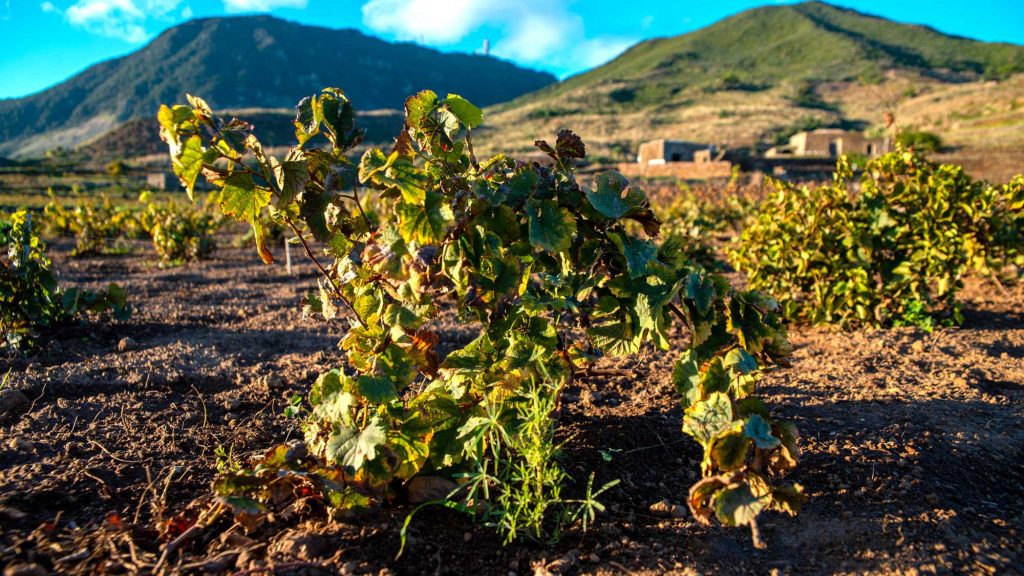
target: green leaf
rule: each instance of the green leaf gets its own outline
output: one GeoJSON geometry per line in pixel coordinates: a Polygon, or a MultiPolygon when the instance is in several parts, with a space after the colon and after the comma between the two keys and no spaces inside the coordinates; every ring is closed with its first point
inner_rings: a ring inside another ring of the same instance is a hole
{"type": "Polygon", "coordinates": [[[680,394],[683,408],[685,409],[697,402],[701,399],[701,392],[699,366],[694,357],[692,350],[685,350],[673,366],[672,377],[673,385],[677,393],[680,394]]]}
{"type": "Polygon", "coordinates": [[[788,514],[794,516],[800,511],[807,498],[803,492],[803,488],[800,484],[794,483],[793,485],[772,489],[771,496],[771,509],[783,512],[788,514]]]}
{"type": "Polygon", "coordinates": [[[296,197],[302,193],[310,178],[306,162],[303,158],[295,159],[287,159],[283,162],[278,162],[273,156],[270,161],[276,183],[281,192],[277,204],[278,208],[283,208],[292,202],[296,197]]]}
{"type": "Polygon", "coordinates": [[[483,117],[483,111],[460,96],[453,94],[447,94],[446,103],[451,111],[458,119],[462,124],[470,128],[474,128],[481,124],[483,117]]]}
{"type": "Polygon", "coordinates": [[[415,95],[408,98],[405,103],[406,117],[407,126],[417,129],[421,128],[425,118],[437,108],[437,94],[429,90],[424,90],[415,95]]]}
{"type": "Polygon", "coordinates": [[[780,440],[772,435],[770,426],[766,420],[756,413],[750,416],[743,427],[743,431],[744,435],[754,441],[757,447],[763,449],[773,449],[781,444],[780,440]]]}
{"type": "Polygon", "coordinates": [[[600,213],[609,219],[619,219],[625,216],[635,209],[643,205],[646,199],[642,191],[636,188],[627,188],[629,181],[619,173],[614,171],[609,171],[598,175],[595,180],[596,191],[587,191],[586,195],[592,206],[600,213]]]}
{"type": "Polygon", "coordinates": [[[719,392],[714,392],[705,400],[695,403],[686,410],[683,423],[683,432],[693,437],[706,447],[714,437],[731,426],[733,416],[730,401],[726,394],[719,392]]]}
{"type": "Polygon", "coordinates": [[[637,278],[646,275],[649,270],[649,264],[657,260],[657,248],[653,242],[632,237],[622,233],[608,233],[609,237],[625,258],[630,277],[637,278]]]}
{"type": "Polygon", "coordinates": [[[737,526],[750,525],[763,510],[767,507],[771,500],[770,495],[755,495],[750,484],[745,483],[726,488],[715,494],[713,503],[716,515],[722,524],[728,526],[737,526]]]}
{"type": "Polygon", "coordinates": [[[633,354],[639,351],[640,341],[634,334],[630,322],[618,321],[588,328],[586,332],[593,345],[599,349],[614,356],[621,356],[633,354]]]}
{"type": "Polygon", "coordinates": [[[251,176],[247,173],[235,173],[225,178],[221,193],[221,205],[225,214],[233,217],[240,222],[257,223],[261,210],[270,204],[271,192],[267,189],[256,186],[251,176]]]}
{"type": "Polygon", "coordinates": [[[394,384],[389,378],[363,375],[356,378],[356,390],[357,394],[373,404],[383,404],[397,398],[397,392],[394,384]]]}
{"type": "Polygon", "coordinates": [[[405,242],[417,242],[424,245],[439,244],[443,239],[449,222],[454,219],[454,215],[447,203],[446,197],[440,193],[428,192],[425,197],[424,205],[420,206],[402,201],[396,205],[396,211],[400,220],[399,229],[405,242]]]}
{"type": "Polygon", "coordinates": [[[398,188],[404,201],[411,204],[423,204],[426,198],[428,179],[427,174],[419,168],[407,157],[392,153],[388,161],[389,166],[387,172],[389,182],[398,188]]]}
{"type": "Polygon", "coordinates": [[[389,163],[388,158],[380,148],[373,148],[366,151],[361,158],[359,165],[358,175],[359,181],[365,184],[376,182],[375,176],[384,172],[389,163]]]}
{"type": "Polygon", "coordinates": [[[559,207],[556,200],[546,200],[540,202],[530,203],[527,208],[529,219],[529,237],[532,245],[553,253],[560,253],[568,250],[576,230],[576,221],[568,210],[559,207]]]}
{"type": "Polygon", "coordinates": [[[686,288],[686,297],[692,300],[697,310],[702,316],[707,314],[714,300],[716,294],[714,281],[705,275],[695,272],[687,275],[686,288]]]}
{"type": "Polygon", "coordinates": [[[367,462],[374,460],[377,456],[377,450],[383,446],[387,439],[387,429],[380,417],[374,416],[363,430],[358,432],[348,428],[343,428],[337,433],[331,436],[327,444],[327,453],[330,458],[344,466],[357,471],[361,470],[367,462]]]}
{"type": "Polygon", "coordinates": [[[723,362],[723,366],[727,369],[735,372],[739,374],[750,374],[758,369],[758,365],[756,359],[745,350],[741,348],[734,348],[727,353],[723,362]]]}
{"type": "Polygon", "coordinates": [[[714,442],[712,446],[711,455],[713,463],[719,467],[722,471],[731,471],[741,468],[744,464],[750,443],[749,439],[739,432],[729,432],[718,437],[714,442]]]}
{"type": "Polygon", "coordinates": [[[201,136],[192,134],[185,142],[180,149],[178,155],[172,159],[172,167],[175,173],[185,185],[190,200],[193,200],[194,189],[196,180],[207,158],[207,154],[203,149],[201,136]]]}

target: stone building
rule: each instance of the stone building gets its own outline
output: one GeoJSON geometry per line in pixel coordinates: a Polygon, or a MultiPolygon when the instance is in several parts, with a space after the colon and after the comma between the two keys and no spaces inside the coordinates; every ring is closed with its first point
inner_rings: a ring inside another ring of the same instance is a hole
{"type": "Polygon", "coordinates": [[[151,172],[146,175],[146,187],[151,190],[160,191],[176,190],[181,187],[179,180],[172,174],[164,172],[151,172]]]}
{"type": "Polygon", "coordinates": [[[637,162],[646,165],[654,165],[675,162],[708,162],[714,158],[716,151],[713,145],[678,140],[660,139],[642,143],[639,147],[637,162]]]}
{"type": "Polygon", "coordinates": [[[888,152],[892,150],[892,141],[887,138],[866,138],[862,133],[836,129],[816,129],[818,130],[800,132],[790,137],[788,144],[773,147],[766,151],[765,157],[769,158],[786,157],[808,157],[835,158],[844,154],[859,154],[869,157],[875,157],[888,152]]]}

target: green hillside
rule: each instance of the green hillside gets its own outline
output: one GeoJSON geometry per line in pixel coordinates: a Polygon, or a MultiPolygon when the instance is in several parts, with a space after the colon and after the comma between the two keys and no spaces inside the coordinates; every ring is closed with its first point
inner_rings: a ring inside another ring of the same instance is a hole
{"type": "Polygon", "coordinates": [[[988,77],[1001,77],[1024,70],[1024,46],[986,43],[946,35],[927,27],[902,24],[818,2],[751,9],[693,33],[641,42],[608,64],[516,100],[499,109],[600,86],[627,84],[609,96],[606,105],[649,105],[659,103],[689,87],[703,87],[710,91],[732,87],[754,91],[789,83],[864,80],[870,82],[880,80],[885,71],[896,69],[910,70],[945,81],[962,81],[988,77]]]}
{"type": "Polygon", "coordinates": [[[801,125],[869,126],[880,122],[882,109],[893,106],[905,92],[916,94],[949,86],[992,79],[1000,80],[1024,71],[1024,46],[989,43],[945,35],[931,28],[899,23],[818,2],[751,9],[692,33],[642,42],[603,66],[489,109],[489,124],[509,137],[517,147],[528,148],[533,136],[565,126],[577,128],[600,156],[625,160],[638,141],[661,137],[676,137],[750,147],[801,125]]]}

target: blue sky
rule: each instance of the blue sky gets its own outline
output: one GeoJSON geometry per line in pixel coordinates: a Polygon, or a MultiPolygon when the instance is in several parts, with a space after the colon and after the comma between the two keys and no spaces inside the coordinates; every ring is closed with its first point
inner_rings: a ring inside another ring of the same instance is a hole
{"type": "MultiPolygon", "coordinates": [[[[0,0],[0,38],[4,39],[0,59],[0,98],[21,96],[47,88],[94,63],[136,50],[164,29],[191,18],[230,14],[268,12],[290,20],[336,28],[350,27],[391,40],[415,41],[447,51],[476,51],[489,38],[493,54],[564,77],[605,62],[635,42],[651,37],[676,35],[704,27],[728,15],[759,5],[778,2],[750,0],[676,0],[637,2],[618,0],[0,0]]],[[[986,0],[960,1],[926,0],[838,0],[834,3],[900,21],[930,25],[944,32],[985,40],[1024,44],[1024,0],[986,0]]]]}

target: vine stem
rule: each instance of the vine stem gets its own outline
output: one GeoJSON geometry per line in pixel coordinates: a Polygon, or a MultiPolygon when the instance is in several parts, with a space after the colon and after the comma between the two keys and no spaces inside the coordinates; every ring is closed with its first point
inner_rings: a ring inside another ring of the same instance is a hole
{"type": "Polygon", "coordinates": [[[318,269],[331,285],[335,294],[344,304],[362,328],[366,328],[365,324],[359,316],[352,305],[345,296],[341,293],[340,288],[323,265],[318,260],[313,254],[301,232],[289,216],[285,218],[288,225],[299,240],[307,257],[318,269]]]}

